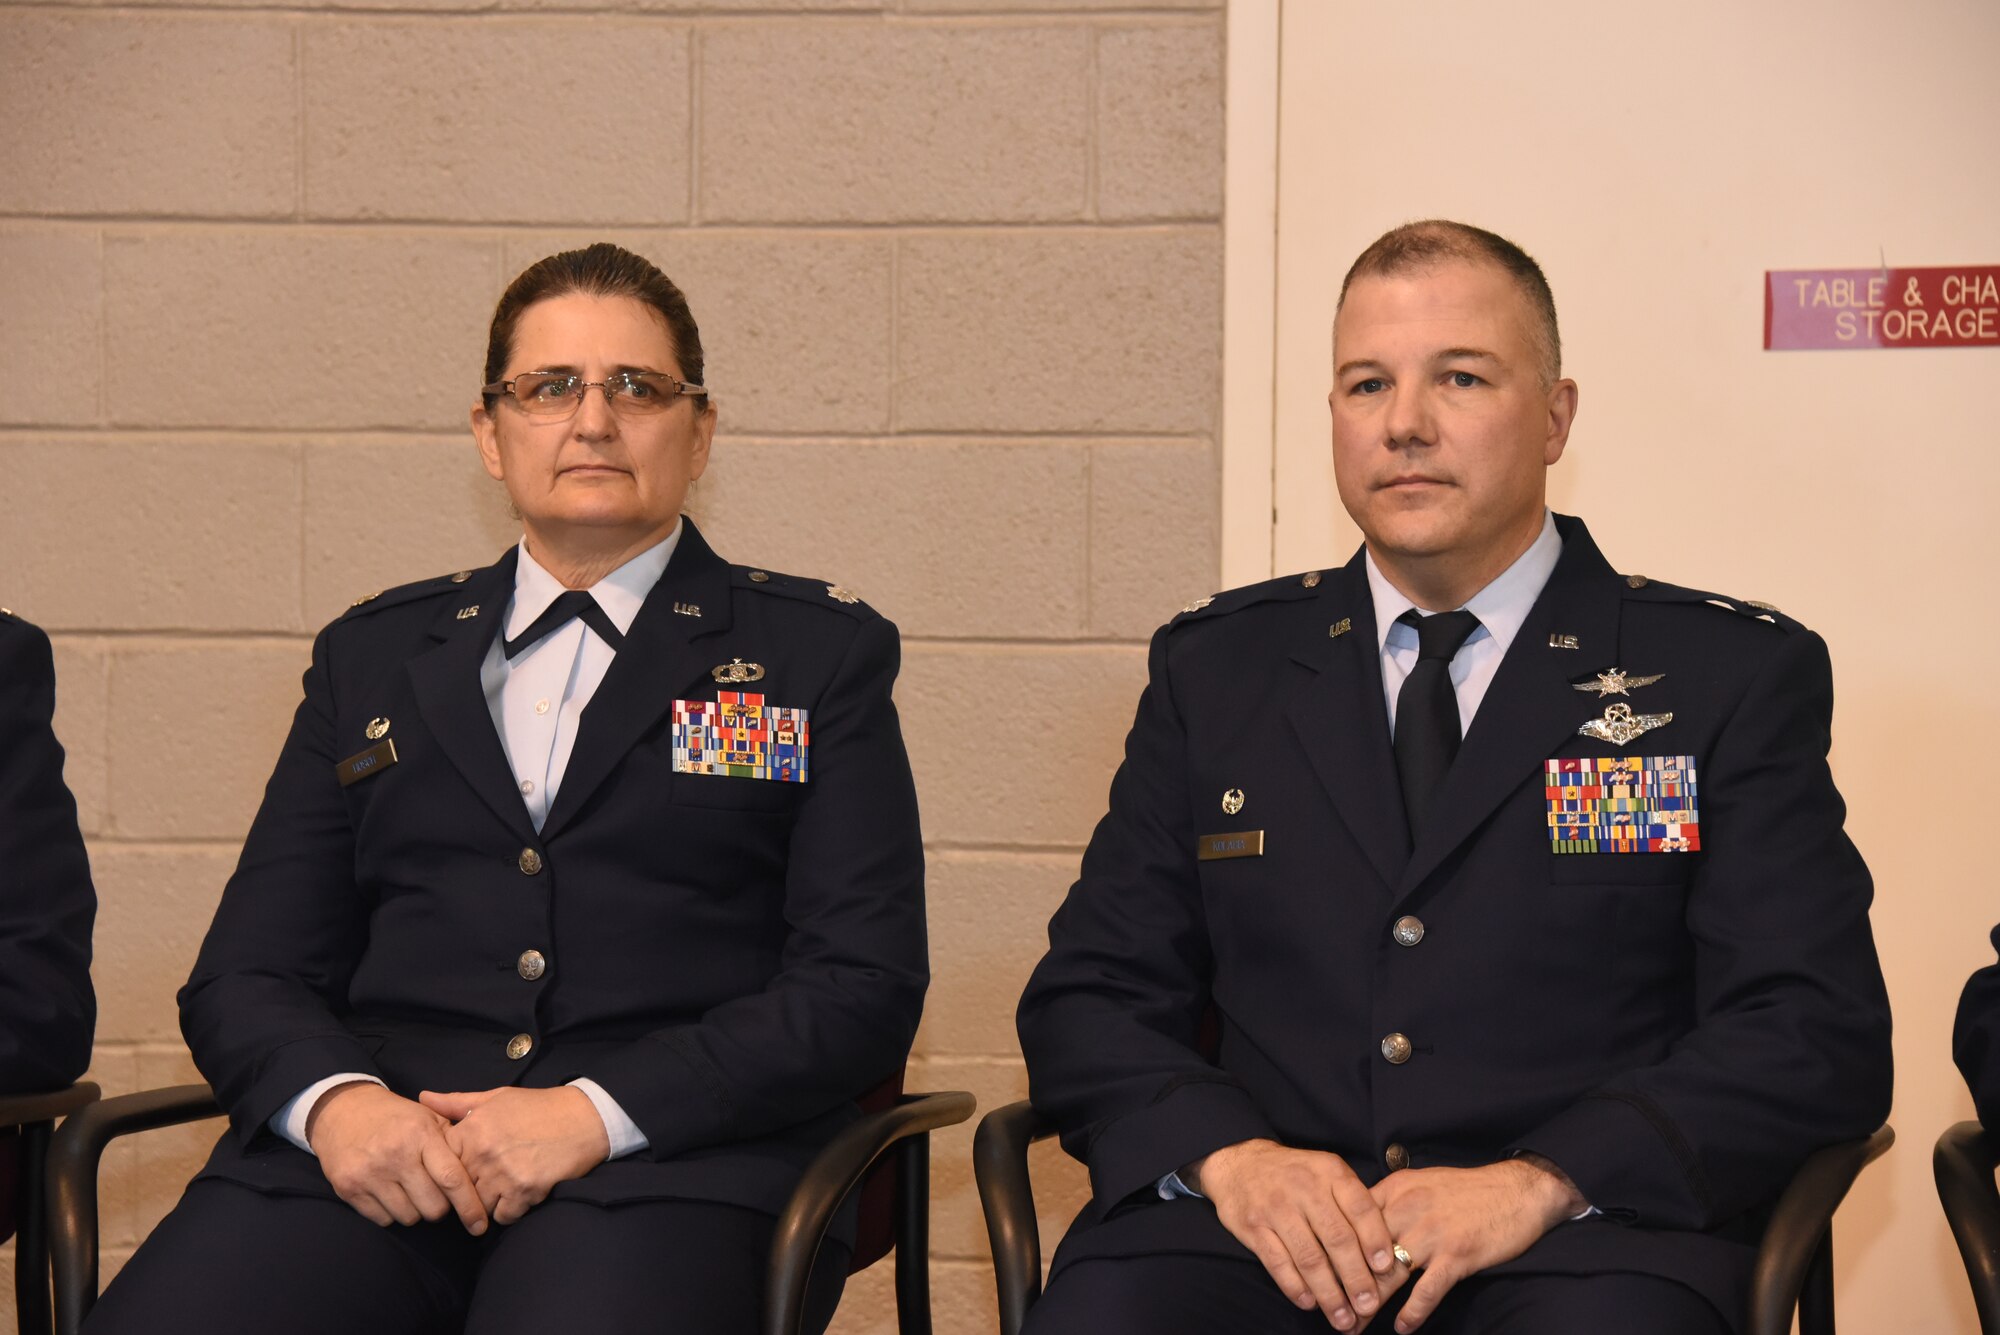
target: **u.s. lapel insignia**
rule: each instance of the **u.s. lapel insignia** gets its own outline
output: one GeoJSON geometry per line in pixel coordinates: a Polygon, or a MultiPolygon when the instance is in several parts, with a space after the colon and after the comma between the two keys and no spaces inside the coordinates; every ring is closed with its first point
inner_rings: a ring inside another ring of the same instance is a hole
{"type": "Polygon", "coordinates": [[[699,605],[677,601],[673,605],[673,611],[677,614],[699,618],[702,614],[699,605]]]}
{"type": "Polygon", "coordinates": [[[1238,814],[1243,808],[1245,803],[1245,794],[1241,788],[1233,788],[1225,791],[1221,799],[1222,810],[1228,815],[1238,814]]]}
{"type": "Polygon", "coordinates": [[[1348,633],[1352,628],[1352,619],[1343,617],[1329,626],[1329,638],[1338,638],[1348,633]]]}
{"type": "Polygon", "coordinates": [[[1580,649],[1578,637],[1573,634],[1559,633],[1551,633],[1548,640],[1549,647],[1554,649],[1575,650],[1580,649]]]}
{"type": "Polygon", "coordinates": [[[371,741],[378,741],[388,733],[390,726],[390,720],[386,717],[375,717],[367,724],[364,730],[366,738],[371,741]]]}
{"type": "Polygon", "coordinates": [[[1622,746],[1647,732],[1671,722],[1674,716],[1671,712],[1655,714],[1634,714],[1630,705],[1617,701],[1607,707],[1603,718],[1586,721],[1579,729],[1578,734],[1622,746]]]}
{"type": "Polygon", "coordinates": [[[731,684],[741,684],[759,681],[765,677],[767,671],[761,664],[745,662],[739,658],[735,658],[728,664],[719,665],[711,669],[712,679],[718,683],[731,684]]]}
{"type": "Polygon", "coordinates": [[[1608,695],[1628,696],[1630,690],[1650,685],[1662,680],[1665,674],[1656,674],[1632,676],[1617,666],[1597,674],[1595,681],[1573,684],[1573,689],[1582,692],[1595,694],[1601,699],[1608,695]]]}
{"type": "Polygon", "coordinates": [[[461,621],[476,617],[480,610],[480,605],[475,604],[463,608],[457,611],[455,619],[461,621]]]}

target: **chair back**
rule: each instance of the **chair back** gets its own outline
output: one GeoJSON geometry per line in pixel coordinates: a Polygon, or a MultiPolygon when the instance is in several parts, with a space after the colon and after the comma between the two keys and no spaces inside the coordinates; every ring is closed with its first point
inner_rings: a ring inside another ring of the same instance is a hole
{"type": "MultiPolygon", "coordinates": [[[[857,1190],[858,1212],[855,1240],[849,1263],[849,1274],[857,1273],[886,1256],[894,1246],[894,1211],[900,1175],[898,1154],[883,1154],[868,1171],[857,1190]]],[[[856,1101],[863,1114],[881,1112],[895,1106],[903,1092],[904,1070],[900,1070],[856,1101]]]]}
{"type": "Polygon", "coordinates": [[[14,1236],[20,1204],[18,1191],[21,1136],[18,1128],[11,1127],[0,1131],[0,1243],[4,1243],[14,1236]]]}

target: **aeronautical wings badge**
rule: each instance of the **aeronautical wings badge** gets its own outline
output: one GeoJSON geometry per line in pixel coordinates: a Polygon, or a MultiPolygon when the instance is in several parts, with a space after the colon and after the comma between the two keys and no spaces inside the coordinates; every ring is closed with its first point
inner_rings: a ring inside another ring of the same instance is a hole
{"type": "Polygon", "coordinates": [[[1603,718],[1586,721],[1579,729],[1578,734],[1622,746],[1646,732],[1671,722],[1674,716],[1671,712],[1655,714],[1635,714],[1629,705],[1619,702],[1608,705],[1603,718]]]}
{"type": "Polygon", "coordinates": [[[1598,674],[1595,681],[1582,683],[1573,683],[1573,689],[1581,692],[1594,693],[1601,699],[1608,695],[1629,695],[1629,690],[1653,684],[1663,679],[1665,674],[1634,676],[1628,674],[1621,668],[1615,667],[1598,674]]]}

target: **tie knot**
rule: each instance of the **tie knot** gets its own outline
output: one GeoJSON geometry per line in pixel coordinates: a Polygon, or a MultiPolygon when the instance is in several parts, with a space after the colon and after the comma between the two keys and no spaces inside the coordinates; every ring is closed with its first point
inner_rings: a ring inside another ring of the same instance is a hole
{"type": "Polygon", "coordinates": [[[1450,661],[1480,624],[1476,616],[1468,611],[1462,610],[1426,616],[1412,609],[1398,619],[1415,627],[1419,640],[1419,661],[1438,659],[1450,661]]]}

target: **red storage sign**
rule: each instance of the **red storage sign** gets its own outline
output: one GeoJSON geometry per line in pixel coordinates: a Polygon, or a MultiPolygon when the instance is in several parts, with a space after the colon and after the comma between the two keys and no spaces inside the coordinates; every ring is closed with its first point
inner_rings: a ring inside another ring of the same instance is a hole
{"type": "Polygon", "coordinates": [[[2000,345],[2000,265],[1920,268],[1771,271],[1766,272],[1764,346],[1768,350],[1922,348],[2000,345]]]}

